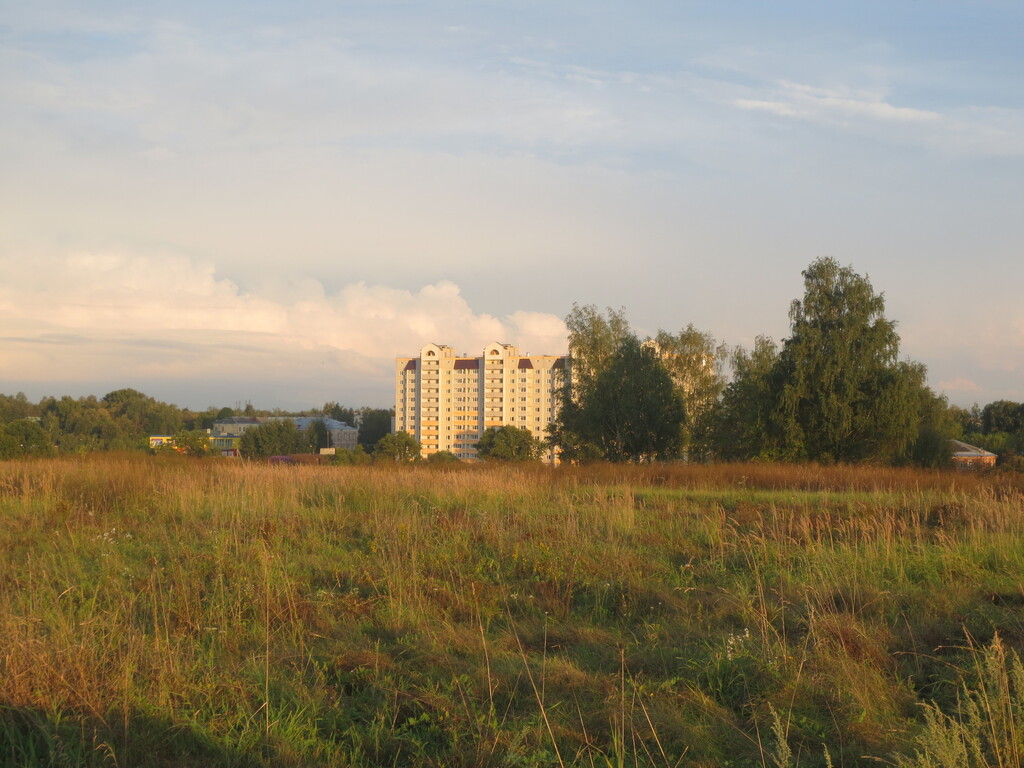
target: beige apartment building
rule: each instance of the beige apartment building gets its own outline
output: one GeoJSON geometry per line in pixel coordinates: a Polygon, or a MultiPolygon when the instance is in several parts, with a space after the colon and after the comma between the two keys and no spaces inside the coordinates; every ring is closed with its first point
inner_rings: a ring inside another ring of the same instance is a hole
{"type": "Polygon", "coordinates": [[[439,451],[450,451],[461,459],[477,458],[476,445],[485,428],[508,425],[529,429],[535,436],[544,440],[547,427],[557,414],[559,390],[569,367],[569,356],[522,356],[516,346],[494,342],[488,345],[479,357],[458,356],[451,347],[433,344],[424,345],[418,357],[397,358],[395,381],[395,431],[406,431],[420,441],[423,457],[439,451]]]}

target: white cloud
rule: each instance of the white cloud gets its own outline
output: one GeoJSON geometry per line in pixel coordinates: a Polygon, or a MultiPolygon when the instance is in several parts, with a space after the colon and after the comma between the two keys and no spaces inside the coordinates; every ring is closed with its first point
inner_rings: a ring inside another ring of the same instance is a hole
{"type": "Polygon", "coordinates": [[[425,342],[435,341],[473,352],[494,340],[516,343],[525,351],[557,354],[565,350],[566,330],[560,318],[540,313],[516,312],[504,318],[473,311],[453,282],[439,281],[415,291],[356,282],[329,294],[314,280],[298,281],[305,294],[284,302],[240,290],[232,281],[217,277],[212,266],[178,256],[157,258],[104,253],[76,253],[53,259],[0,259],[0,322],[5,338],[0,348],[0,367],[25,381],[91,381],[100,378],[167,378],[188,381],[210,376],[255,377],[285,381],[321,376],[365,377],[362,386],[376,389],[385,400],[391,384],[391,369],[395,356],[414,355],[425,342]]]}
{"type": "Polygon", "coordinates": [[[846,128],[875,129],[899,127],[905,132],[894,137],[919,141],[937,149],[965,154],[1008,156],[1024,156],[1024,112],[1015,109],[970,107],[940,112],[892,104],[884,90],[858,89],[845,87],[826,88],[788,81],[779,81],[757,97],[736,97],[731,103],[742,110],[768,113],[781,117],[846,128]]]}
{"type": "Polygon", "coordinates": [[[824,88],[786,81],[780,81],[775,88],[771,99],[736,99],[734,104],[742,109],[764,111],[783,116],[815,121],[843,121],[860,118],[879,121],[920,123],[940,120],[941,116],[936,112],[906,107],[901,107],[888,103],[882,93],[842,88],[824,88]]]}
{"type": "Polygon", "coordinates": [[[937,388],[941,391],[946,392],[958,393],[973,392],[982,392],[982,387],[972,380],[962,377],[958,377],[953,379],[941,381],[937,384],[937,388]]]}

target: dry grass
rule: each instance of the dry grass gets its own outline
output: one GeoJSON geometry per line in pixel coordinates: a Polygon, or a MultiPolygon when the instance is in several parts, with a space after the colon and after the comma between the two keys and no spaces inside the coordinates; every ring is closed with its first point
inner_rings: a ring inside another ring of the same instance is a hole
{"type": "Polygon", "coordinates": [[[823,765],[825,744],[836,766],[909,750],[924,721],[919,701],[954,706],[959,686],[973,673],[963,646],[964,630],[983,643],[998,632],[1009,647],[1024,645],[1024,503],[1021,488],[1003,477],[874,468],[756,465],[551,468],[541,467],[289,467],[125,455],[0,464],[0,689],[0,765],[170,765],[765,765],[789,748],[794,765],[823,765]],[[772,711],[779,713],[786,744],[778,743],[772,711]]]}

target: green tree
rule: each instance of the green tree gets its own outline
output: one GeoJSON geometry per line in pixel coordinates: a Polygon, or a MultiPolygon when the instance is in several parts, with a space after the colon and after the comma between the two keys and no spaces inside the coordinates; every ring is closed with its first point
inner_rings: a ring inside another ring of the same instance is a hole
{"type": "Polygon", "coordinates": [[[0,425],[0,459],[10,459],[34,456],[47,456],[53,453],[54,449],[47,433],[40,424],[33,420],[25,418],[12,421],[4,425],[0,425]]]}
{"type": "Polygon", "coordinates": [[[917,437],[919,400],[914,390],[914,373],[897,363],[899,341],[894,322],[884,318],[884,297],[874,292],[868,279],[828,258],[815,260],[804,272],[805,292],[803,300],[793,301],[790,312],[792,335],[784,342],[778,363],[780,384],[778,416],[784,458],[793,459],[851,461],[873,458],[894,459],[907,455],[917,437]]]}
{"type": "Polygon", "coordinates": [[[565,320],[568,331],[568,347],[572,372],[571,379],[564,382],[564,398],[585,402],[589,397],[601,373],[606,370],[624,342],[633,335],[623,309],[616,310],[608,308],[603,316],[594,305],[581,306],[574,303],[573,308],[565,320]]]}
{"type": "Polygon", "coordinates": [[[93,396],[76,399],[66,396],[59,399],[47,398],[41,403],[42,425],[61,452],[83,452],[103,450],[126,450],[139,449],[142,444],[141,435],[131,431],[129,423],[123,419],[115,419],[104,405],[93,396]]]}
{"type": "Polygon", "coordinates": [[[732,378],[711,415],[709,443],[716,457],[726,460],[770,459],[779,457],[780,446],[775,417],[778,396],[775,378],[779,353],[777,345],[768,337],[758,336],[751,351],[738,346],[731,355],[732,378]]]}
{"type": "Polygon", "coordinates": [[[507,425],[499,427],[490,427],[483,432],[477,444],[477,453],[480,459],[507,461],[537,461],[543,456],[545,449],[544,443],[535,437],[529,429],[507,425]]]}
{"type": "Polygon", "coordinates": [[[344,407],[333,401],[325,403],[321,411],[325,418],[333,419],[354,426],[356,421],[356,411],[351,408],[344,407]]]}
{"type": "MultiPolygon", "coordinates": [[[[641,344],[630,328],[623,311],[608,310],[604,316],[594,307],[575,305],[567,318],[571,371],[561,388],[559,414],[548,430],[548,439],[563,461],[584,462],[597,459],[613,461],[640,461],[675,458],[679,455],[684,435],[685,412],[682,397],[654,345],[641,344]]],[[[684,333],[679,337],[663,334],[665,341],[683,349],[692,340],[684,333]]]]}
{"type": "Polygon", "coordinates": [[[970,409],[963,408],[953,405],[949,406],[951,412],[959,422],[962,434],[966,436],[972,433],[979,433],[982,431],[983,419],[981,409],[976,402],[970,409]]]}
{"type": "Polygon", "coordinates": [[[303,452],[318,453],[320,449],[329,447],[330,439],[330,435],[324,420],[322,419],[317,419],[309,423],[308,427],[305,431],[305,438],[306,450],[303,452]]]}
{"type": "Polygon", "coordinates": [[[308,437],[299,430],[291,419],[278,419],[247,429],[242,435],[240,442],[240,451],[243,458],[264,459],[272,456],[298,454],[308,452],[308,437]]]}
{"type": "Polygon", "coordinates": [[[176,406],[163,403],[134,389],[126,388],[107,393],[100,401],[114,419],[119,420],[122,424],[122,430],[140,445],[145,445],[147,436],[155,434],[161,435],[172,434],[182,428],[182,413],[176,406]]]}
{"type": "Polygon", "coordinates": [[[160,450],[170,450],[188,456],[200,458],[211,456],[212,450],[208,434],[201,430],[189,430],[181,429],[174,433],[169,445],[162,446],[160,450]]]}
{"type": "Polygon", "coordinates": [[[4,424],[15,420],[27,418],[40,415],[38,407],[29,402],[26,396],[23,392],[19,392],[13,396],[0,394],[0,424],[4,424]]]}
{"type": "Polygon", "coordinates": [[[373,451],[379,440],[391,432],[394,413],[393,409],[363,408],[360,412],[358,442],[368,451],[373,451]]]}
{"type": "Polygon", "coordinates": [[[1024,404],[1005,400],[1000,400],[987,404],[982,410],[982,430],[985,434],[996,432],[1014,433],[1024,431],[1024,404]]]}
{"type": "Polygon", "coordinates": [[[947,466],[951,463],[952,448],[951,440],[962,437],[962,427],[959,410],[950,406],[945,396],[937,395],[924,384],[924,367],[919,365],[918,378],[915,389],[920,400],[918,434],[913,447],[911,459],[915,465],[937,468],[947,466]]]}
{"type": "Polygon", "coordinates": [[[616,352],[624,341],[633,335],[624,311],[608,308],[603,316],[594,305],[574,305],[565,320],[568,331],[569,369],[564,372],[558,397],[559,403],[558,416],[548,427],[548,441],[562,461],[580,463],[599,460],[604,457],[601,448],[584,436],[581,430],[584,425],[586,404],[590,399],[600,373],[607,369],[616,352]]]}
{"type": "Polygon", "coordinates": [[[577,432],[587,441],[597,445],[606,460],[617,462],[629,461],[638,462],[677,459],[682,447],[682,428],[685,421],[685,411],[683,399],[653,348],[643,345],[633,336],[623,341],[606,369],[598,375],[594,388],[583,408],[577,432]]]}
{"type": "Polygon", "coordinates": [[[421,448],[419,442],[409,433],[403,431],[385,435],[378,440],[373,454],[375,461],[402,463],[412,461],[419,458],[421,448]]]}
{"type": "Polygon", "coordinates": [[[683,448],[688,453],[707,454],[711,428],[711,415],[725,387],[724,365],[728,350],[724,344],[719,344],[711,334],[700,331],[690,324],[676,335],[660,329],[654,340],[662,363],[670,375],[678,392],[682,395],[685,409],[685,418],[683,426],[683,448]]]}

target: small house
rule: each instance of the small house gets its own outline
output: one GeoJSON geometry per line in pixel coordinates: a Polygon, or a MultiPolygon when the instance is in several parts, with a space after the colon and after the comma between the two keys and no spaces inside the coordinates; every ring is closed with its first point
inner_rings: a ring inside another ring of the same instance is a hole
{"type": "Polygon", "coordinates": [[[990,467],[996,464],[997,455],[984,449],[956,440],[951,440],[952,454],[952,459],[955,465],[961,468],[990,467]]]}

